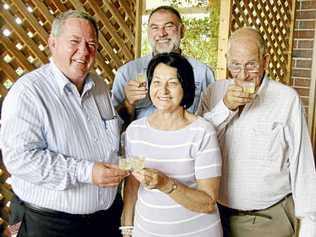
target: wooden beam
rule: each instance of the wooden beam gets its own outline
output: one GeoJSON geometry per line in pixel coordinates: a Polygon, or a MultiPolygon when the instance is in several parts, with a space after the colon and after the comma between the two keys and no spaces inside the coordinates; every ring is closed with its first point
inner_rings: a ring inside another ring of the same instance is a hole
{"type": "Polygon", "coordinates": [[[40,25],[38,21],[33,15],[34,14],[29,13],[27,9],[25,4],[20,0],[17,0],[13,1],[13,2],[16,7],[23,16],[37,32],[38,34],[45,44],[47,44],[48,35],[46,31],[44,30],[43,26],[40,25]]]}
{"type": "Polygon", "coordinates": [[[218,55],[216,73],[216,78],[217,80],[221,79],[225,79],[227,76],[226,56],[228,41],[230,31],[231,15],[231,10],[232,0],[228,0],[226,1],[220,1],[220,15],[218,45],[218,55]]]}
{"type": "Polygon", "coordinates": [[[287,77],[285,78],[288,85],[292,85],[293,84],[292,79],[292,58],[293,48],[294,36],[295,20],[296,4],[296,0],[293,0],[292,3],[291,18],[289,38],[289,44],[288,61],[286,69],[287,69],[287,77]]]}
{"type": "MultiPolygon", "coordinates": [[[[107,31],[118,45],[120,46],[122,51],[125,55],[127,58],[132,59],[133,57],[132,53],[130,51],[127,47],[123,40],[122,40],[120,35],[117,33],[117,29],[115,29],[109,21],[104,15],[105,10],[104,12],[102,5],[101,8],[96,1],[97,0],[90,0],[89,3],[89,5],[94,12],[95,12],[95,16],[99,18],[99,19],[102,23],[107,31]]],[[[100,30],[100,34],[102,33],[100,30]]]]}
{"type": "Polygon", "coordinates": [[[63,12],[67,11],[67,9],[64,4],[63,4],[58,0],[53,0],[52,3],[58,10],[58,11],[63,12]]]}
{"type": "MultiPolygon", "coordinates": [[[[315,30],[314,37],[314,43],[313,50],[312,65],[311,80],[309,98],[308,120],[308,125],[312,143],[314,152],[314,155],[316,155],[316,101],[316,52],[316,32],[315,30]]],[[[316,24],[314,25],[315,29],[316,29],[316,24]]]]}
{"type": "Polygon", "coordinates": [[[121,60],[118,55],[114,52],[112,47],[102,34],[99,34],[99,41],[101,44],[101,45],[105,51],[111,58],[111,59],[114,63],[113,64],[117,67],[119,67],[121,64],[121,60]]]}
{"type": "Polygon", "coordinates": [[[104,1],[105,6],[110,12],[114,18],[120,26],[122,29],[127,38],[131,40],[131,42],[134,42],[135,40],[134,36],[130,29],[129,30],[128,26],[125,21],[122,17],[119,12],[112,3],[109,2],[111,1],[104,1]]]}
{"type": "Polygon", "coordinates": [[[109,65],[105,63],[104,59],[100,53],[97,53],[96,59],[96,63],[100,66],[101,66],[102,70],[103,68],[104,70],[105,75],[111,78],[113,78],[113,74],[112,69],[109,65]]]}
{"type": "Polygon", "coordinates": [[[32,0],[34,4],[41,14],[47,19],[49,23],[52,23],[54,19],[54,16],[48,11],[47,7],[43,2],[42,0],[32,0]]]}
{"type": "Polygon", "coordinates": [[[18,76],[16,72],[11,66],[11,65],[6,63],[1,60],[0,61],[0,65],[1,69],[5,75],[9,78],[10,81],[15,82],[18,78],[18,76]]]}
{"type": "Polygon", "coordinates": [[[2,98],[3,96],[3,99],[6,95],[8,91],[1,83],[0,85],[0,94],[2,98]]]}
{"type": "Polygon", "coordinates": [[[43,65],[44,64],[48,62],[48,58],[47,57],[43,52],[39,50],[38,46],[33,40],[28,37],[26,37],[27,33],[23,30],[24,29],[16,24],[15,23],[13,16],[9,14],[6,10],[2,10],[2,7],[0,10],[0,16],[2,16],[5,20],[9,27],[15,32],[18,37],[28,48],[40,61],[43,65]]]}
{"type": "Polygon", "coordinates": [[[28,71],[30,71],[34,70],[35,67],[29,62],[27,61],[26,57],[21,51],[17,50],[16,46],[6,37],[3,37],[1,34],[0,37],[0,43],[2,43],[4,47],[8,50],[17,62],[20,65],[25,69],[28,71]]]}
{"type": "Polygon", "coordinates": [[[134,52],[135,58],[137,58],[141,56],[141,48],[142,30],[142,22],[143,4],[143,0],[136,0],[136,6],[135,4],[136,9],[136,13],[135,30],[135,43],[134,52]]]}
{"type": "Polygon", "coordinates": [[[135,16],[128,3],[128,1],[124,0],[119,0],[119,3],[120,5],[123,9],[126,15],[130,18],[131,22],[135,22],[135,16]]]}
{"type": "Polygon", "coordinates": [[[68,1],[72,4],[75,9],[80,10],[78,9],[83,10],[84,10],[84,8],[80,1],[76,0],[70,0],[68,1]]]}
{"type": "MultiPolygon", "coordinates": [[[[209,14],[209,8],[207,7],[190,7],[186,8],[177,8],[177,9],[181,15],[184,14],[209,14]]],[[[147,9],[144,13],[145,16],[149,15],[154,9],[147,9]]],[[[217,1],[219,0],[215,0],[217,1]]]]}

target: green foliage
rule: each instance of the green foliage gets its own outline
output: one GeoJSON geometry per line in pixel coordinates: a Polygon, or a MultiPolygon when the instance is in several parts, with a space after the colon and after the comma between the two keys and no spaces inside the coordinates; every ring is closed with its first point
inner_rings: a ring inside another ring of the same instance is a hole
{"type": "Polygon", "coordinates": [[[184,24],[186,28],[185,36],[181,43],[181,47],[185,55],[189,55],[211,66],[212,68],[216,69],[217,58],[218,36],[218,17],[214,17],[214,13],[210,17],[196,18],[198,19],[190,18],[184,18],[184,24]]]}
{"type": "Polygon", "coordinates": [[[169,0],[170,5],[176,8],[177,8],[184,5],[188,5],[194,7],[192,6],[196,7],[200,7],[207,6],[207,2],[209,1],[205,0],[169,0]]]}
{"type": "MultiPolygon", "coordinates": [[[[214,69],[216,68],[217,59],[218,39],[219,17],[219,9],[211,8],[209,16],[201,17],[197,18],[193,17],[188,17],[182,14],[184,24],[186,29],[185,33],[185,37],[181,40],[181,48],[184,54],[195,58],[209,65],[214,69]]],[[[147,24],[144,23],[142,33],[142,56],[151,52],[151,48],[149,43],[147,39],[147,24]]],[[[177,7],[181,1],[173,0],[171,5],[177,7]]]]}

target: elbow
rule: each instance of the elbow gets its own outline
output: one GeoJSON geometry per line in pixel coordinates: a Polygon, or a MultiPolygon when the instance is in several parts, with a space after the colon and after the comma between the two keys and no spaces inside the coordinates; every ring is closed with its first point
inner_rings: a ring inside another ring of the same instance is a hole
{"type": "Polygon", "coordinates": [[[209,195],[206,201],[203,206],[204,206],[204,212],[202,213],[212,213],[217,210],[216,205],[217,199],[217,195],[214,195],[214,193],[211,195],[209,195]]]}
{"type": "Polygon", "coordinates": [[[209,214],[214,212],[216,209],[216,202],[212,200],[213,201],[208,202],[205,206],[204,210],[201,212],[204,213],[209,214]]]}
{"type": "Polygon", "coordinates": [[[212,213],[216,210],[215,205],[208,205],[206,206],[194,208],[189,208],[191,211],[201,213],[208,214],[212,213]]]}
{"type": "Polygon", "coordinates": [[[14,159],[16,158],[10,156],[10,154],[6,153],[3,152],[2,158],[3,164],[5,168],[10,175],[15,175],[16,172],[21,171],[24,167],[20,165],[19,164],[18,159],[14,159]]]}
{"type": "Polygon", "coordinates": [[[216,210],[215,205],[216,204],[210,206],[209,205],[203,213],[209,214],[214,212],[216,210]]]}
{"type": "Polygon", "coordinates": [[[216,212],[216,201],[215,201],[211,199],[210,201],[210,199],[206,202],[202,203],[197,207],[193,209],[190,210],[192,211],[202,213],[209,214],[214,212],[215,210],[216,212]]]}

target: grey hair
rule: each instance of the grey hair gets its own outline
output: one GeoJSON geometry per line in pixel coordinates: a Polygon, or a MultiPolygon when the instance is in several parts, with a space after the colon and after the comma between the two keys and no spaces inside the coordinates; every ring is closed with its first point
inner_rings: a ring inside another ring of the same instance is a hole
{"type": "Polygon", "coordinates": [[[171,6],[170,6],[162,5],[164,6],[160,6],[151,11],[151,12],[148,18],[148,23],[149,23],[152,16],[154,14],[157,12],[167,12],[174,15],[178,18],[179,23],[182,23],[182,19],[180,14],[178,10],[171,6]]]}
{"type": "Polygon", "coordinates": [[[98,38],[98,28],[97,23],[94,17],[90,15],[84,11],[80,10],[69,10],[67,11],[62,13],[55,18],[52,24],[52,28],[51,33],[52,36],[56,37],[60,36],[62,28],[62,27],[67,19],[74,18],[86,19],[92,25],[95,30],[97,38],[98,38]]]}
{"type": "Polygon", "coordinates": [[[260,32],[255,28],[249,26],[245,26],[245,27],[240,28],[233,32],[230,37],[228,41],[228,50],[230,49],[231,41],[232,41],[237,38],[240,37],[241,34],[246,31],[247,32],[254,34],[255,37],[254,38],[259,50],[259,57],[261,58],[265,55],[266,51],[266,46],[265,41],[260,32]]]}

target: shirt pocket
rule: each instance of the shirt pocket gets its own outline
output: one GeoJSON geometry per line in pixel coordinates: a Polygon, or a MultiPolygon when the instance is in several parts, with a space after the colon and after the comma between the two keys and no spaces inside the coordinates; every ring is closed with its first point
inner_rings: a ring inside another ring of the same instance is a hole
{"type": "Polygon", "coordinates": [[[106,130],[106,137],[112,146],[112,151],[113,149],[116,153],[117,152],[119,151],[120,143],[120,134],[122,122],[118,116],[114,116],[114,118],[107,120],[103,120],[104,125],[106,130]]]}
{"type": "Polygon", "coordinates": [[[276,122],[261,122],[256,124],[256,126],[251,129],[253,140],[252,138],[250,142],[252,147],[256,150],[258,158],[270,161],[277,161],[283,158],[285,151],[286,147],[285,140],[284,127],[282,123],[276,122]]]}

